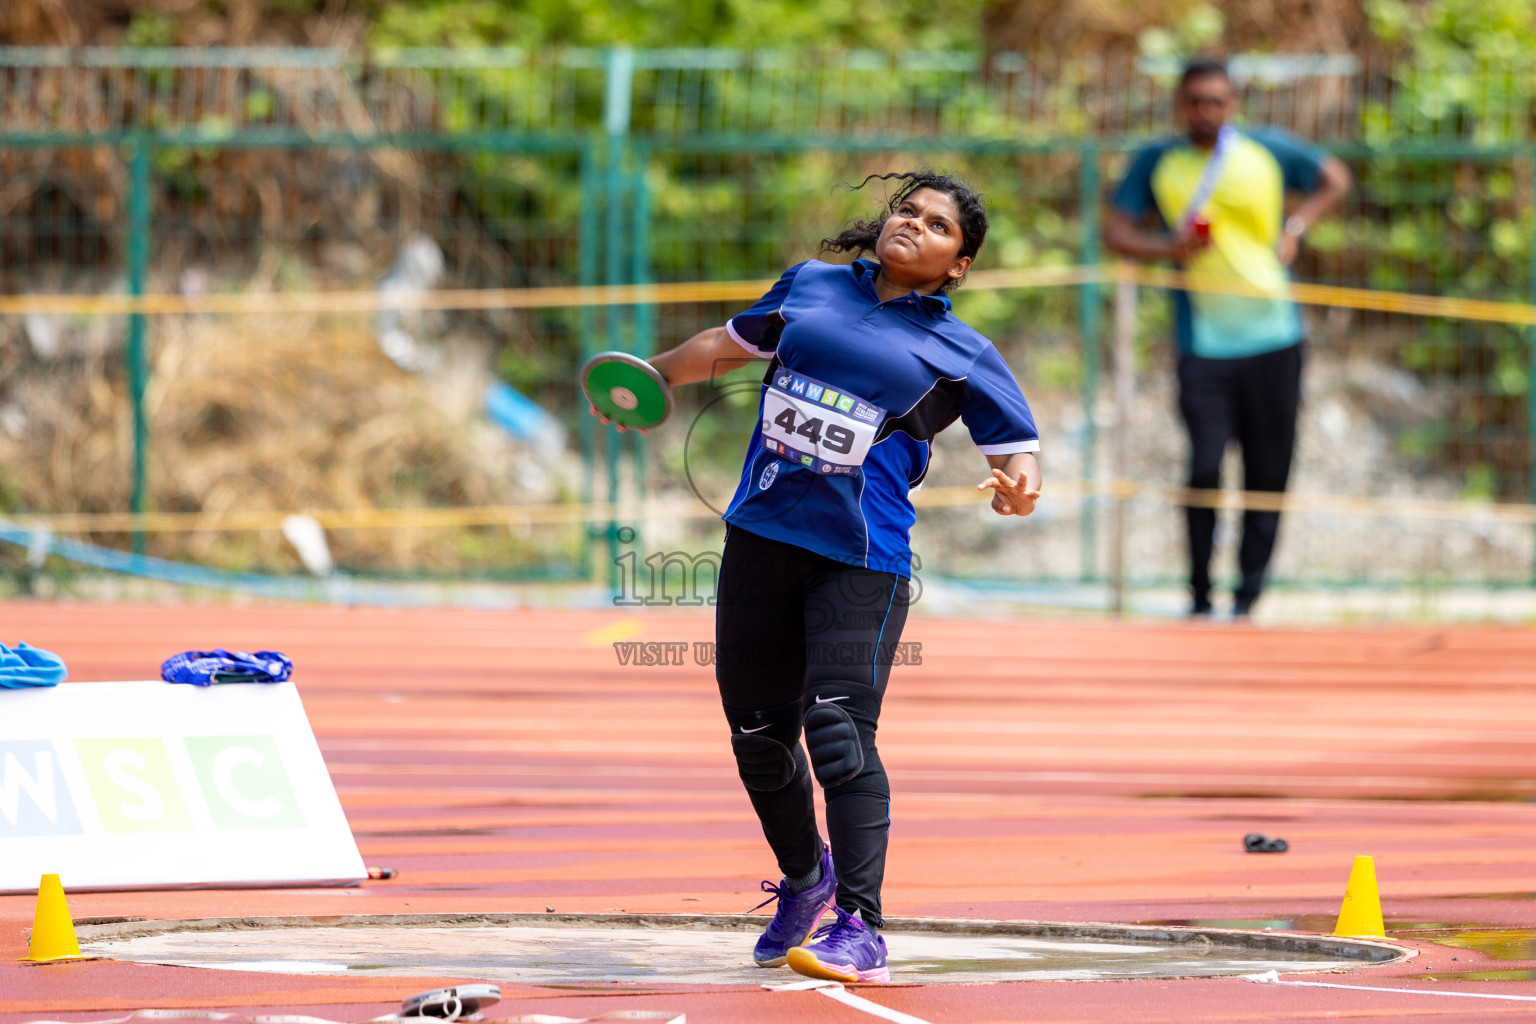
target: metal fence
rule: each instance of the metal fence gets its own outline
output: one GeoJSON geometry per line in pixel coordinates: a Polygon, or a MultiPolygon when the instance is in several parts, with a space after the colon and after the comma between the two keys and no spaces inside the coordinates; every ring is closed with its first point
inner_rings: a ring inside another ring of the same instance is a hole
{"type": "MultiPolygon", "coordinates": [[[[959,171],[987,192],[994,227],[977,269],[1098,264],[1102,199],[1136,145],[1170,129],[1175,65],[1126,54],[1070,63],[1015,54],[792,54],[709,51],[414,51],[354,56],[325,50],[0,50],[0,293],[276,293],[374,287],[413,237],[430,238],[444,263],[433,288],[497,288],[766,278],[817,252],[819,239],[873,204],[871,195],[834,186],[921,163],[959,171]]],[[[460,342],[490,349],[497,373],[563,421],[581,465],[451,469],[452,436],[431,447],[381,435],[419,397],[396,396],[371,344],[381,325],[356,315],[199,317],[8,316],[0,331],[0,513],[171,511],[208,514],[207,530],[147,535],[150,552],[237,569],[297,567],[277,532],[221,533],[215,518],[232,510],[624,501],[728,486],[750,410],[704,389],[683,396],[683,428],[643,441],[597,430],[577,406],[571,381],[583,355],[604,347],[648,353],[728,317],[739,302],[454,312],[411,327],[436,351],[460,342]],[[256,415],[264,394],[317,428],[238,465],[231,446],[287,427],[256,415]],[[365,411],[326,408],[326,395],[374,393],[365,411]]],[[[1536,293],[1536,64],[1376,66],[1339,57],[1243,57],[1232,64],[1248,121],[1280,125],[1316,140],[1350,163],[1359,183],[1341,215],[1315,229],[1297,271],[1302,280],[1402,291],[1526,301],[1536,293]]],[[[1297,488],[1333,495],[1421,496],[1528,502],[1533,494],[1533,341],[1524,327],[1384,312],[1311,309],[1311,388],[1297,488]]],[[[1138,479],[1174,484],[1182,474],[1169,388],[1169,313],[1160,300],[1140,303],[1137,400],[1120,423],[1102,384],[1110,290],[1094,283],[1068,289],[961,291],[957,311],[997,341],[1043,412],[1051,478],[1091,483],[1107,477],[1107,429],[1133,432],[1131,464],[1138,479]]],[[[1528,582],[1533,562],[1529,529],[1308,514],[1292,517],[1278,572],[1293,582],[1528,582]]],[[[591,529],[584,521],[522,533],[493,526],[336,538],[337,561],[352,572],[586,576],[621,552],[620,516],[591,529]]],[[[964,575],[1016,554],[1019,578],[1102,580],[1109,557],[1090,485],[1017,534],[960,510],[919,526],[932,565],[964,575]]],[[[1165,498],[1132,505],[1131,578],[1149,586],[1177,575],[1179,530],[1165,498]]],[[[954,442],[935,469],[940,485],[974,475],[954,442]]],[[[95,531],[105,544],[147,543],[142,532],[95,531]]],[[[677,529],[649,521],[655,543],[680,544],[677,529]]],[[[525,457],[496,447],[480,460],[525,457]]]]}

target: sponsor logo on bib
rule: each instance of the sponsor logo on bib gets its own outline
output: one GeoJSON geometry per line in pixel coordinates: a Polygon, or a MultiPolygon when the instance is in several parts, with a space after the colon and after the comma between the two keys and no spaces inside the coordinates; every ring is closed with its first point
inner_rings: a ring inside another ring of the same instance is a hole
{"type": "Polygon", "coordinates": [[[822,475],[857,475],[886,415],[886,411],[864,399],[787,370],[775,374],[764,393],[761,425],[765,449],[822,475]]]}

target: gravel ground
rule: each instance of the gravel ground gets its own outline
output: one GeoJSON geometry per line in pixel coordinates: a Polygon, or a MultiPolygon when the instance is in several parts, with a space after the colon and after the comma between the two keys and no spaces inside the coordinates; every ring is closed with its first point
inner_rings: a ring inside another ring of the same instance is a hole
{"type": "MultiPolygon", "coordinates": [[[[1389,591],[1407,584],[1420,589],[1489,584],[1522,585],[1531,580],[1533,529],[1517,524],[1305,512],[1287,514],[1272,571],[1277,582],[1299,585],[1370,584],[1389,591]]],[[[1368,359],[1344,360],[1314,353],[1307,363],[1297,456],[1290,490],[1298,495],[1400,497],[1407,513],[1416,499],[1450,500],[1459,496],[1455,480],[1429,473],[1398,451],[1399,434],[1443,413],[1443,404],[1408,374],[1368,359]]],[[[1035,516],[1023,524],[1000,521],[983,507],[920,515],[913,545],[950,572],[963,575],[996,573],[1054,579],[1079,579],[1083,569],[1083,501],[1049,501],[1050,481],[1079,481],[1084,477],[1085,419],[1077,396],[1063,390],[1031,394],[1042,430],[1046,496],[1035,516]]],[[[1182,483],[1189,449],[1176,409],[1175,387],[1170,366],[1146,372],[1138,384],[1128,423],[1130,479],[1173,486],[1182,483]]],[[[1167,498],[1145,494],[1129,502],[1127,560],[1130,582],[1143,587],[1180,581],[1186,571],[1182,517],[1167,498]]],[[[974,482],[982,477],[981,463],[962,428],[940,435],[928,486],[974,482]]],[[[1101,474],[1109,475],[1118,425],[1107,382],[1097,412],[1099,434],[1096,455],[1101,474]]],[[[1239,514],[1223,512],[1218,530],[1217,569],[1234,573],[1239,514]]],[[[1097,555],[1100,568],[1110,565],[1108,504],[1099,516],[1097,555]]],[[[1241,464],[1235,444],[1228,454],[1224,480],[1229,488],[1241,486],[1241,464]]]]}

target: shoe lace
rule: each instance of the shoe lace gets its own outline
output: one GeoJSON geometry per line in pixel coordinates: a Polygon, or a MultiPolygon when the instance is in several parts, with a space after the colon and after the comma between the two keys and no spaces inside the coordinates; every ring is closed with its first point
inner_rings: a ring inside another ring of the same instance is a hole
{"type": "Polygon", "coordinates": [[[751,909],[748,913],[753,913],[765,906],[778,900],[788,901],[796,898],[794,893],[785,885],[776,885],[765,879],[760,886],[761,890],[771,894],[767,899],[751,909]]]}
{"type": "Polygon", "coordinates": [[[855,940],[860,930],[857,925],[851,923],[852,914],[836,906],[829,906],[836,916],[833,921],[818,928],[813,934],[807,944],[825,941],[830,948],[840,948],[855,940]]]}

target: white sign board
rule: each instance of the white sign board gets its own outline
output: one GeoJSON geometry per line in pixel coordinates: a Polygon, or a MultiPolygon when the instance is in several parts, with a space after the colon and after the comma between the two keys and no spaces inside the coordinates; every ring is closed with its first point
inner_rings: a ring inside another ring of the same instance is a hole
{"type": "Polygon", "coordinates": [[[58,873],[67,891],[358,884],[367,875],[294,684],[231,684],[204,688],[155,682],[69,683],[51,689],[0,690],[0,893],[35,892],[43,873],[58,873]]]}

